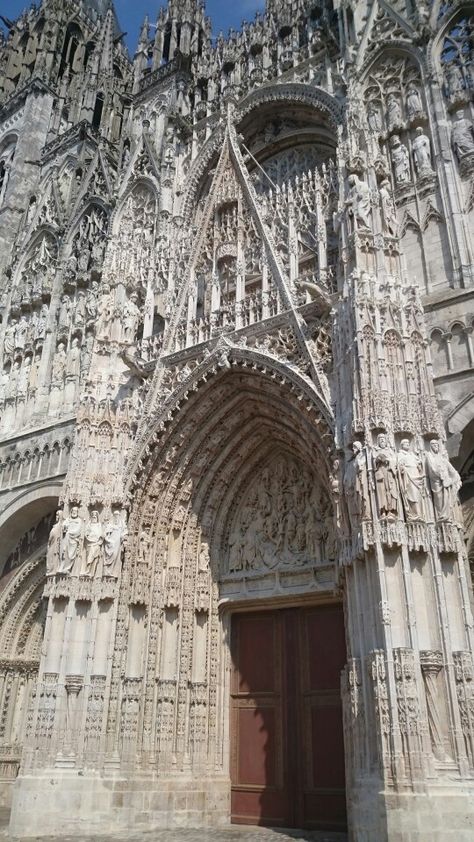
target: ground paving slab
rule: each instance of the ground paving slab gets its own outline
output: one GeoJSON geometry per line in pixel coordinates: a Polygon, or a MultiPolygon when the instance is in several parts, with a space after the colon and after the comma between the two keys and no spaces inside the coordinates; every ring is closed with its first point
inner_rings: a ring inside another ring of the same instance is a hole
{"type": "MultiPolygon", "coordinates": [[[[69,836],[54,837],[62,842],[291,842],[295,840],[302,842],[347,842],[347,835],[342,833],[320,832],[241,827],[218,829],[201,829],[197,830],[185,829],[153,831],[142,833],[120,833],[112,835],[98,835],[93,837],[69,836]]],[[[4,842],[19,842],[19,840],[9,836],[7,828],[5,826],[0,836],[4,842]]],[[[52,838],[39,835],[33,839],[45,841],[52,838]]],[[[27,842],[32,842],[31,837],[27,842]]]]}

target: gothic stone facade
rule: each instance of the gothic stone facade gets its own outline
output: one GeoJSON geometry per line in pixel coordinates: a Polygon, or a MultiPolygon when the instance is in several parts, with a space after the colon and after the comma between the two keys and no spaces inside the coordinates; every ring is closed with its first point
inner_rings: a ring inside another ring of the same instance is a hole
{"type": "MultiPolygon", "coordinates": [[[[239,612],[336,606],[344,613],[346,655],[341,678],[348,829],[353,842],[468,842],[474,835],[474,636],[469,558],[474,546],[474,247],[474,5],[460,0],[268,0],[265,13],[215,42],[199,0],[170,0],[152,28],[145,20],[134,60],[129,58],[112,4],[98,0],[46,0],[15,21],[6,20],[0,50],[0,798],[11,807],[11,833],[30,835],[229,823],[237,726],[231,716],[232,622],[239,612]]],[[[332,637],[318,637],[313,650],[332,667],[332,637]]],[[[257,634],[252,645],[262,664],[270,655],[257,634]]]]}

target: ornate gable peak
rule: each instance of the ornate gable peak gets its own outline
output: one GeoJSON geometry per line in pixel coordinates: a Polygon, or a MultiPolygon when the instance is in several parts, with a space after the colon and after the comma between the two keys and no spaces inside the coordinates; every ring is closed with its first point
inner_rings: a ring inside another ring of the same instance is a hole
{"type": "Polygon", "coordinates": [[[72,218],[76,215],[79,209],[90,199],[101,199],[105,204],[109,204],[113,195],[113,183],[103,154],[101,150],[97,149],[87,171],[82,185],[76,197],[72,211],[72,218]]]}
{"type": "Polygon", "coordinates": [[[43,193],[43,198],[39,202],[35,196],[31,197],[29,208],[27,214],[27,220],[25,233],[28,238],[39,228],[43,226],[53,229],[59,229],[63,226],[65,213],[55,175],[53,175],[50,179],[43,193]]]}
{"type": "Polygon", "coordinates": [[[370,53],[383,43],[393,45],[394,42],[411,42],[416,36],[416,31],[408,21],[404,18],[385,0],[375,0],[368,18],[364,32],[357,52],[356,67],[360,70],[369,57],[370,53]]]}

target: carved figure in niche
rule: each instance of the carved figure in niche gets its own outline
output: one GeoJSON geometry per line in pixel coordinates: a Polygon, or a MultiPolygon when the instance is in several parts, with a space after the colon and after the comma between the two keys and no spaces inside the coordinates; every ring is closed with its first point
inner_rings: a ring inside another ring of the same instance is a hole
{"type": "Polygon", "coordinates": [[[406,106],[409,119],[413,119],[423,113],[423,107],[420,95],[417,88],[413,84],[409,86],[407,93],[406,106]]]}
{"type": "Polygon", "coordinates": [[[463,95],[464,91],[464,82],[461,70],[456,63],[451,63],[445,68],[446,89],[448,97],[452,100],[454,100],[463,95]]]}
{"type": "Polygon", "coordinates": [[[96,577],[98,568],[103,557],[103,553],[104,537],[102,527],[99,518],[99,512],[95,510],[91,513],[90,520],[86,526],[84,536],[85,564],[83,574],[89,577],[96,577]]]}
{"type": "Polygon", "coordinates": [[[370,510],[366,455],[361,441],[355,441],[352,448],[353,452],[352,458],[347,462],[344,478],[344,487],[347,503],[350,523],[353,529],[357,530],[361,520],[366,520],[370,519],[370,510]]]}
{"type": "Polygon", "coordinates": [[[36,320],[34,338],[35,342],[42,342],[45,340],[46,336],[47,319],[49,311],[48,307],[45,303],[41,309],[36,320]]]}
{"type": "Polygon", "coordinates": [[[398,497],[396,457],[395,452],[388,442],[386,434],[380,433],[377,438],[377,446],[374,452],[374,473],[379,511],[380,517],[393,519],[397,517],[398,513],[398,497]]]}
{"type": "Polygon", "coordinates": [[[60,552],[62,531],[61,512],[57,510],[55,518],[55,522],[52,527],[49,535],[46,562],[46,572],[48,576],[54,575],[58,570],[60,562],[60,552]]]}
{"type": "Polygon", "coordinates": [[[15,337],[17,326],[17,320],[14,318],[12,318],[10,324],[6,327],[4,335],[4,356],[10,356],[14,354],[15,348],[15,337]]]}
{"type": "Polygon", "coordinates": [[[424,479],[424,469],[422,460],[420,456],[412,451],[409,439],[403,439],[400,444],[400,449],[397,459],[398,473],[402,498],[406,520],[412,522],[423,520],[424,516],[423,501],[424,479]]]}
{"type": "Polygon", "coordinates": [[[28,322],[23,314],[16,327],[15,336],[15,349],[20,351],[24,349],[26,344],[26,340],[28,331],[28,322]]]}
{"type": "Polygon", "coordinates": [[[69,257],[66,265],[65,276],[66,280],[70,281],[74,281],[76,277],[77,273],[77,269],[78,263],[77,257],[75,253],[72,253],[69,257]]]}
{"type": "Polygon", "coordinates": [[[426,469],[433,501],[436,521],[449,522],[455,521],[458,510],[458,494],[462,484],[461,478],[446,456],[441,451],[439,441],[435,439],[430,442],[430,449],[426,457],[426,469]]]}
{"type": "Polygon", "coordinates": [[[76,562],[79,563],[80,559],[83,537],[83,521],[79,514],[79,510],[77,506],[72,506],[69,517],[64,520],[62,528],[61,554],[60,565],[58,572],[62,574],[70,574],[76,562]]]}
{"type": "Polygon", "coordinates": [[[344,498],[342,485],[341,466],[340,459],[336,458],[333,463],[333,471],[330,479],[331,487],[331,495],[334,506],[334,518],[337,531],[344,535],[348,535],[348,526],[346,502],[344,498]]]}
{"type": "Polygon", "coordinates": [[[147,532],[142,529],[139,540],[138,555],[138,560],[140,563],[147,564],[149,563],[150,540],[147,532]]]}
{"type": "Polygon", "coordinates": [[[398,185],[409,183],[411,181],[410,172],[409,155],[407,147],[401,143],[400,138],[395,134],[391,139],[390,143],[391,149],[391,157],[394,170],[395,180],[398,185]]]}
{"type": "Polygon", "coordinates": [[[359,228],[370,229],[371,205],[371,198],[370,189],[366,182],[362,181],[356,174],[351,174],[348,179],[349,193],[345,203],[349,216],[352,221],[352,227],[354,231],[359,228]]]}
{"type": "Polygon", "coordinates": [[[474,133],[473,126],[470,120],[464,117],[464,112],[461,110],[456,112],[456,120],[453,125],[451,138],[453,149],[459,161],[465,156],[474,152],[474,133]]]}
{"type": "Polygon", "coordinates": [[[77,294],[74,306],[74,327],[83,327],[86,321],[86,297],[84,291],[80,290],[77,294]]]}
{"type": "Polygon", "coordinates": [[[9,374],[7,370],[3,370],[0,379],[0,402],[3,403],[5,399],[8,395],[8,388],[7,390],[9,379],[9,374]]]}
{"type": "Polygon", "coordinates": [[[60,306],[59,313],[58,323],[58,327],[60,331],[65,332],[69,329],[70,319],[71,304],[70,299],[68,295],[63,295],[60,306]]]}
{"type": "Polygon", "coordinates": [[[87,295],[86,304],[86,311],[88,323],[89,322],[95,321],[98,311],[98,283],[95,281],[92,283],[87,295]]]}
{"type": "Polygon", "coordinates": [[[135,341],[138,326],[140,319],[140,311],[136,303],[138,299],[138,297],[134,292],[126,303],[123,312],[123,337],[125,342],[132,343],[135,341]]]}
{"type": "Polygon", "coordinates": [[[82,380],[89,370],[92,357],[92,353],[94,342],[94,337],[93,333],[89,332],[86,336],[85,341],[83,345],[81,350],[80,371],[80,379],[82,380]]]}
{"type": "Polygon", "coordinates": [[[432,173],[432,168],[431,147],[429,138],[424,133],[423,128],[419,127],[416,130],[416,136],[413,142],[413,151],[416,173],[420,176],[432,173]]]}
{"type": "Polygon", "coordinates": [[[29,355],[25,357],[25,358],[21,366],[19,374],[17,390],[17,394],[19,398],[25,398],[27,394],[31,371],[32,357],[29,355]]]}
{"type": "Polygon", "coordinates": [[[380,194],[382,217],[382,223],[384,232],[392,236],[397,236],[398,228],[398,222],[396,210],[390,188],[390,183],[387,178],[381,183],[380,190],[380,194]]]}
{"type": "Polygon", "coordinates": [[[114,318],[114,298],[108,286],[104,286],[104,291],[100,302],[98,315],[99,317],[97,329],[97,335],[101,338],[110,338],[112,325],[114,318]]]}
{"type": "Polygon", "coordinates": [[[77,266],[78,273],[83,277],[87,275],[89,267],[90,257],[90,252],[88,247],[85,247],[80,251],[77,266]]]}
{"type": "Polygon", "coordinates": [[[66,379],[71,380],[75,380],[79,378],[81,352],[78,339],[76,336],[72,341],[70,349],[67,356],[66,379]]]}
{"type": "Polygon", "coordinates": [[[53,360],[51,378],[51,385],[56,388],[62,388],[64,384],[65,375],[67,363],[67,357],[64,344],[60,342],[53,360]]]}
{"type": "Polygon", "coordinates": [[[8,386],[7,391],[7,397],[10,399],[15,399],[17,395],[18,384],[20,371],[20,361],[16,359],[13,363],[10,373],[8,386]]]}
{"type": "Polygon", "coordinates": [[[93,244],[91,253],[93,266],[98,270],[102,265],[104,254],[105,247],[105,243],[100,240],[96,240],[93,244]]]}
{"type": "Polygon", "coordinates": [[[104,534],[104,575],[118,579],[121,571],[121,558],[123,545],[128,534],[127,526],[122,522],[122,515],[119,510],[115,510],[112,516],[112,520],[105,525],[104,534]]]}
{"type": "Polygon", "coordinates": [[[387,100],[387,124],[389,132],[396,128],[400,128],[402,125],[402,113],[400,104],[396,96],[392,93],[389,93],[387,100]]]}
{"type": "Polygon", "coordinates": [[[367,115],[368,123],[370,131],[379,134],[382,130],[382,121],[381,114],[379,106],[376,102],[369,102],[367,109],[367,115]]]}
{"type": "Polygon", "coordinates": [[[209,547],[206,542],[202,542],[201,545],[199,555],[198,568],[200,572],[209,572],[210,568],[210,558],[209,547]]]}

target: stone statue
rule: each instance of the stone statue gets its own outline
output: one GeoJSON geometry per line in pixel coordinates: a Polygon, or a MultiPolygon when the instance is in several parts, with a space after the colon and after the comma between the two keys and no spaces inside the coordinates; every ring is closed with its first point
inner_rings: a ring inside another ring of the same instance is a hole
{"type": "Polygon", "coordinates": [[[140,318],[140,311],[136,303],[138,299],[138,297],[134,292],[125,304],[122,317],[123,333],[123,338],[125,342],[132,343],[135,341],[138,326],[140,318]]]}
{"type": "Polygon", "coordinates": [[[87,295],[86,303],[86,307],[87,321],[91,322],[96,320],[98,309],[98,285],[96,281],[92,282],[92,283],[87,295]]]}
{"type": "Polygon", "coordinates": [[[455,100],[464,95],[464,81],[460,67],[454,62],[453,62],[447,66],[445,71],[446,87],[446,91],[448,96],[451,100],[455,100]]]}
{"type": "Polygon", "coordinates": [[[41,343],[45,341],[46,335],[47,319],[49,310],[48,309],[48,305],[44,304],[41,309],[36,320],[34,338],[35,342],[41,343]]]}
{"type": "Polygon", "coordinates": [[[23,314],[16,327],[15,336],[15,350],[24,350],[28,331],[28,322],[23,314]]]}
{"type": "Polygon", "coordinates": [[[451,522],[455,519],[458,507],[458,493],[462,484],[461,478],[446,456],[441,451],[439,441],[435,439],[430,442],[430,448],[426,458],[426,469],[434,507],[436,521],[451,522]]]}
{"type": "Polygon", "coordinates": [[[200,572],[209,572],[210,566],[210,560],[209,547],[206,542],[202,542],[201,545],[199,555],[198,568],[200,572]]]}
{"type": "Polygon", "coordinates": [[[389,93],[387,100],[387,124],[389,132],[396,128],[402,127],[402,113],[400,104],[396,96],[392,93],[389,93]]]}
{"type": "Polygon", "coordinates": [[[389,179],[385,179],[381,184],[379,193],[380,195],[382,218],[382,223],[384,232],[392,236],[397,236],[398,228],[398,222],[396,210],[391,191],[389,179]]]}
{"type": "Polygon", "coordinates": [[[335,522],[336,528],[346,537],[348,533],[348,521],[346,501],[343,493],[341,471],[341,464],[338,458],[334,460],[332,473],[330,478],[331,496],[334,504],[335,522]]]}
{"type": "Polygon", "coordinates": [[[9,356],[13,355],[15,350],[15,337],[17,326],[17,320],[14,318],[12,318],[10,324],[8,324],[5,330],[4,337],[4,355],[9,356]]]}
{"type": "Polygon", "coordinates": [[[83,327],[86,321],[86,298],[84,290],[79,290],[76,297],[74,309],[74,327],[83,327]]]}
{"type": "Polygon", "coordinates": [[[367,115],[368,123],[370,131],[379,134],[382,130],[382,122],[380,110],[378,104],[375,102],[369,102],[367,109],[367,115]]]}
{"type": "Polygon", "coordinates": [[[370,506],[366,456],[362,443],[359,441],[355,441],[352,448],[353,454],[352,458],[347,462],[344,478],[344,489],[347,502],[350,524],[353,529],[357,530],[361,521],[370,519],[370,506]]]}
{"type": "Polygon", "coordinates": [[[64,520],[62,529],[61,556],[60,565],[58,572],[62,574],[70,574],[75,566],[80,564],[83,539],[83,520],[79,516],[79,510],[77,506],[72,506],[69,517],[64,520]]]}
{"type": "Polygon", "coordinates": [[[69,296],[65,294],[62,298],[59,311],[58,326],[61,331],[66,331],[69,329],[70,319],[71,304],[69,296]]]}
{"type": "Polygon", "coordinates": [[[55,522],[52,527],[49,535],[46,562],[46,572],[48,576],[54,575],[58,570],[60,563],[60,559],[61,537],[62,533],[61,512],[57,511],[56,513],[55,522]]]}
{"type": "Polygon", "coordinates": [[[27,395],[31,371],[32,360],[30,355],[27,355],[24,359],[22,364],[20,368],[17,389],[17,394],[19,398],[25,398],[27,395]]]}
{"type": "Polygon", "coordinates": [[[127,528],[122,521],[121,511],[117,510],[113,512],[112,520],[105,525],[104,534],[104,575],[117,579],[119,578],[121,567],[121,557],[123,544],[128,534],[127,528]]]}
{"type": "Polygon", "coordinates": [[[65,375],[67,363],[67,357],[64,343],[59,342],[57,351],[53,359],[51,378],[51,385],[56,388],[62,388],[64,384],[65,375]]]}
{"type": "Polygon", "coordinates": [[[460,110],[456,112],[456,120],[453,125],[451,139],[454,151],[459,161],[466,155],[474,153],[474,132],[472,122],[468,119],[464,117],[464,112],[460,110]]]}
{"type": "Polygon", "coordinates": [[[419,127],[416,130],[416,135],[412,146],[416,173],[420,176],[432,173],[432,168],[431,147],[429,138],[424,133],[423,128],[419,127]]]}
{"type": "Polygon", "coordinates": [[[114,297],[108,286],[104,286],[104,290],[98,309],[98,313],[97,336],[100,338],[111,338],[111,329],[114,318],[114,297]]]}
{"type": "Polygon", "coordinates": [[[411,181],[410,172],[409,155],[407,147],[401,143],[400,138],[395,134],[391,139],[390,143],[391,149],[391,157],[394,170],[395,180],[398,185],[409,183],[411,181]]]}
{"type": "Polygon", "coordinates": [[[380,517],[384,518],[395,519],[398,514],[398,496],[396,456],[393,448],[389,445],[387,437],[383,432],[377,436],[377,446],[374,451],[374,474],[379,512],[380,517]]]}
{"type": "Polygon", "coordinates": [[[67,355],[67,361],[65,375],[67,380],[75,380],[79,378],[80,367],[81,351],[78,338],[76,337],[72,339],[71,347],[67,355]]]}
{"type": "Polygon", "coordinates": [[[17,398],[18,384],[20,372],[20,360],[14,360],[10,373],[8,386],[7,389],[7,396],[10,400],[17,398]]]}
{"type": "Polygon", "coordinates": [[[352,220],[353,230],[360,228],[370,228],[371,218],[371,198],[370,189],[366,182],[362,181],[356,174],[351,174],[348,179],[349,193],[345,203],[349,216],[352,220]]]}
{"type": "Polygon", "coordinates": [[[149,564],[149,560],[150,540],[147,532],[142,529],[139,540],[138,555],[138,560],[143,564],[149,564]]]}
{"type": "Polygon", "coordinates": [[[420,456],[412,451],[409,439],[403,439],[400,444],[400,449],[397,459],[398,474],[401,493],[405,516],[407,522],[414,522],[423,520],[424,516],[423,498],[424,480],[424,469],[422,460],[420,456]]]}
{"type": "Polygon", "coordinates": [[[406,102],[407,111],[409,119],[413,119],[414,117],[418,116],[423,113],[423,107],[420,95],[418,90],[413,84],[408,87],[406,102]]]}
{"type": "Polygon", "coordinates": [[[98,511],[94,510],[91,514],[90,520],[86,526],[84,536],[85,564],[83,574],[90,577],[96,577],[100,563],[103,558],[103,553],[104,537],[101,523],[100,523],[98,511]]]}

